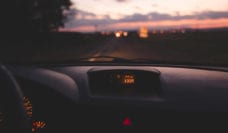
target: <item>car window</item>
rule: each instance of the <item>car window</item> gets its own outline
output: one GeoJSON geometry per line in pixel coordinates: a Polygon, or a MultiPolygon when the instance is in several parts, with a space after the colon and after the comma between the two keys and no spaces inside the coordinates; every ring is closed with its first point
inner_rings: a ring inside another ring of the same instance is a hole
{"type": "Polygon", "coordinates": [[[141,0],[82,0],[13,0],[10,2],[5,2],[6,10],[2,32],[4,32],[4,43],[1,44],[1,61],[55,62],[61,62],[68,61],[77,62],[86,61],[81,59],[88,59],[89,62],[97,62],[98,59],[93,57],[106,57],[98,60],[100,61],[113,61],[106,58],[110,57],[138,63],[154,63],[158,62],[162,64],[181,64],[186,65],[195,64],[220,66],[227,65],[228,55],[227,39],[228,31],[228,0],[222,0],[213,1],[203,0],[141,0]]]}

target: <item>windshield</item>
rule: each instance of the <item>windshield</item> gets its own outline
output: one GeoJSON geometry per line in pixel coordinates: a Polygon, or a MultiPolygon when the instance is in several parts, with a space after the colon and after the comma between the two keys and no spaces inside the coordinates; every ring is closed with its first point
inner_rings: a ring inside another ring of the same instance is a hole
{"type": "MultiPolygon", "coordinates": [[[[5,2],[6,6],[3,32],[6,36],[1,45],[1,61],[6,61],[57,62],[71,61],[80,62],[82,58],[89,58],[102,56],[120,58],[131,60],[142,63],[151,63],[156,62],[172,64],[192,64],[213,65],[217,66],[228,65],[228,0],[222,0],[211,1],[207,0],[113,0],[20,0],[13,0],[9,3],[5,2]]],[[[96,57],[87,61],[96,62],[96,57]]]]}

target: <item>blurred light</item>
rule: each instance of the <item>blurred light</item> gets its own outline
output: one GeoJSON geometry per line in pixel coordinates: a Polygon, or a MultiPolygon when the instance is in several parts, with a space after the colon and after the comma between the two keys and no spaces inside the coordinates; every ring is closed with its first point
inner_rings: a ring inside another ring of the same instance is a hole
{"type": "Polygon", "coordinates": [[[122,78],[121,77],[121,75],[117,74],[116,77],[118,79],[122,78]]]}
{"type": "Polygon", "coordinates": [[[91,62],[93,62],[97,59],[95,58],[90,58],[89,61],[91,62]]]}
{"type": "Polygon", "coordinates": [[[122,32],[120,31],[119,31],[115,32],[115,34],[116,38],[120,38],[122,36],[122,32]]]}
{"type": "Polygon", "coordinates": [[[123,32],[123,36],[127,37],[128,36],[128,32],[123,32]]]}
{"type": "Polygon", "coordinates": [[[123,78],[122,83],[125,84],[134,84],[135,82],[135,76],[131,75],[124,75],[123,78]]]}
{"type": "Polygon", "coordinates": [[[26,111],[27,116],[30,118],[32,117],[32,104],[30,100],[28,99],[30,98],[25,97],[23,98],[24,106],[24,107],[26,111]]]}
{"type": "Polygon", "coordinates": [[[124,125],[122,126],[131,126],[132,124],[132,123],[131,119],[127,117],[128,118],[125,118],[122,124],[124,125]]]}
{"type": "Polygon", "coordinates": [[[139,31],[139,37],[142,38],[148,38],[149,37],[148,33],[148,29],[145,27],[141,27],[139,31]]]}
{"type": "Polygon", "coordinates": [[[45,122],[41,121],[36,121],[32,123],[32,132],[34,132],[38,129],[40,129],[45,128],[46,124],[45,122]]]}

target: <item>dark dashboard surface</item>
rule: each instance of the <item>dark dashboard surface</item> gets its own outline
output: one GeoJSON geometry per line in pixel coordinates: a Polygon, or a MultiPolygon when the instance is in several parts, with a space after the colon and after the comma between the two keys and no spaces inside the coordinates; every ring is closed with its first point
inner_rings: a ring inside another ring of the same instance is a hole
{"type": "Polygon", "coordinates": [[[139,129],[139,131],[166,131],[165,127],[173,131],[208,131],[214,129],[226,129],[226,124],[221,120],[227,120],[228,104],[228,72],[215,70],[208,70],[191,68],[169,67],[147,66],[70,66],[48,67],[26,66],[11,66],[7,66],[16,78],[25,96],[29,98],[33,105],[33,120],[41,120],[46,122],[46,129],[40,129],[39,132],[61,131],[88,131],[92,129],[99,131],[133,131],[139,129]]]}

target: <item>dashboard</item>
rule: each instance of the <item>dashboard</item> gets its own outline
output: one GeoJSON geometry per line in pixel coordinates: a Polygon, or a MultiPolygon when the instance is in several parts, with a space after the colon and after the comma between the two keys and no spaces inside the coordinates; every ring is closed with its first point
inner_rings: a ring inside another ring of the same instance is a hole
{"type": "Polygon", "coordinates": [[[228,106],[228,72],[224,70],[195,68],[156,66],[90,66],[86,65],[74,66],[36,66],[8,65],[7,68],[12,72],[24,94],[25,105],[27,113],[31,119],[32,129],[33,132],[55,132],[53,131],[72,132],[81,131],[86,132],[92,130],[97,132],[118,131],[123,131],[128,132],[137,131],[144,132],[149,131],[164,132],[168,129],[170,131],[196,131],[227,130],[226,125],[227,118],[228,106]]]}

